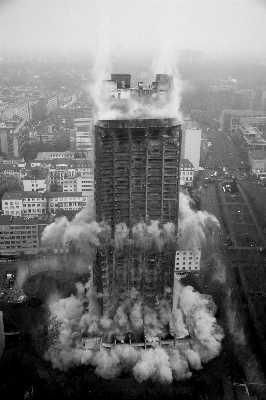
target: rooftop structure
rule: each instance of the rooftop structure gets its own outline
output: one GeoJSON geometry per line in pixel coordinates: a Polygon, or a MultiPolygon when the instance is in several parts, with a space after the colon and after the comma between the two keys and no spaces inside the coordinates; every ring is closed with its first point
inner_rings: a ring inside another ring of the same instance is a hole
{"type": "Polygon", "coordinates": [[[238,128],[238,135],[239,137],[242,141],[248,151],[255,150],[266,150],[266,141],[263,137],[259,130],[255,127],[248,125],[240,125],[238,128]]]}

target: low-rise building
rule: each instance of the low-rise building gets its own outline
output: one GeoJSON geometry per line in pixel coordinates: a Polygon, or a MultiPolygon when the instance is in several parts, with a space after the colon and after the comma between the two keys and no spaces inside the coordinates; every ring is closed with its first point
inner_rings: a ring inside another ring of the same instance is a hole
{"type": "Polygon", "coordinates": [[[15,192],[5,192],[2,198],[2,210],[4,215],[19,216],[24,216],[29,218],[33,218],[38,216],[39,214],[43,214],[47,212],[47,201],[43,193],[20,191],[15,192]]]}
{"type": "Polygon", "coordinates": [[[69,151],[65,151],[67,152],[39,152],[37,155],[35,160],[49,160],[66,158],[70,158],[70,159],[75,157],[75,152],[69,151]]]}
{"type": "Polygon", "coordinates": [[[238,128],[238,136],[241,141],[242,141],[243,147],[244,148],[248,151],[255,150],[266,150],[266,141],[260,132],[257,128],[250,125],[240,125],[238,128]]]}
{"type": "Polygon", "coordinates": [[[265,177],[266,175],[266,151],[264,150],[253,150],[249,152],[248,157],[251,172],[255,174],[259,177],[265,177]]]}
{"type": "Polygon", "coordinates": [[[15,217],[8,215],[0,216],[0,255],[18,255],[22,253],[27,254],[37,254],[39,250],[38,223],[38,219],[31,219],[20,217],[15,217]]]}
{"type": "Polygon", "coordinates": [[[265,132],[265,122],[266,114],[264,111],[240,110],[229,110],[224,109],[221,116],[220,123],[220,127],[222,131],[226,131],[230,129],[231,132],[236,133],[238,132],[238,127],[244,124],[248,124],[258,128],[262,133],[265,132]]]}
{"type": "Polygon", "coordinates": [[[94,192],[94,178],[92,162],[87,159],[77,159],[73,160],[69,159],[59,159],[51,161],[50,171],[51,177],[51,185],[56,186],[58,190],[62,190],[64,192],[71,192],[76,191],[81,192],[84,194],[92,196],[94,192]]]}
{"type": "Polygon", "coordinates": [[[80,192],[65,193],[61,192],[49,192],[51,193],[47,193],[47,204],[48,210],[52,213],[57,213],[60,209],[74,211],[76,210],[79,211],[86,206],[87,200],[87,198],[82,196],[82,193],[80,192]]]}
{"type": "Polygon", "coordinates": [[[198,250],[195,252],[191,250],[178,250],[180,251],[176,251],[175,264],[175,273],[179,279],[180,278],[181,278],[192,272],[194,273],[198,273],[200,269],[201,250],[198,250]]]}
{"type": "Polygon", "coordinates": [[[26,172],[26,175],[23,180],[23,190],[26,191],[35,191],[40,193],[44,193],[50,189],[50,175],[49,170],[40,166],[35,166],[26,172]]]}
{"type": "Polygon", "coordinates": [[[0,164],[0,175],[3,175],[8,178],[11,177],[17,178],[21,183],[26,174],[25,169],[25,167],[21,167],[17,164],[16,164],[10,163],[12,164],[0,164]]]}
{"type": "Polygon", "coordinates": [[[180,166],[180,185],[183,186],[193,186],[194,172],[194,167],[192,163],[189,160],[185,159],[181,159],[180,166]]]}
{"type": "Polygon", "coordinates": [[[32,218],[45,214],[56,213],[59,209],[70,210],[80,210],[86,206],[88,200],[88,196],[84,195],[80,192],[65,193],[61,192],[50,192],[40,193],[31,191],[25,192],[21,191],[13,192],[5,192],[2,198],[2,210],[4,215],[21,216],[32,218]]]}

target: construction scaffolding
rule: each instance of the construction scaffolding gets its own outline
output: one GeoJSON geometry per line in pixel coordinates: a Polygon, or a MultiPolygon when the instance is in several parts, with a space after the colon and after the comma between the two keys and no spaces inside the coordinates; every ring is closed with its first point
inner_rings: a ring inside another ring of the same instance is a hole
{"type": "MultiPolygon", "coordinates": [[[[117,224],[124,222],[129,228],[131,238],[133,225],[141,221],[148,223],[152,220],[157,220],[162,224],[173,221],[177,230],[178,214],[179,169],[181,141],[181,123],[172,117],[167,119],[108,120],[99,120],[95,127],[95,190],[97,219],[107,221],[111,227],[113,236],[117,224]]],[[[134,287],[141,292],[144,299],[149,303],[163,296],[165,288],[173,285],[174,264],[176,247],[174,243],[166,245],[162,251],[154,248],[144,249],[138,248],[132,244],[126,246],[122,249],[116,250],[112,247],[99,250],[95,267],[94,275],[98,290],[103,293],[103,306],[107,305],[111,296],[116,296],[134,287]]]]}

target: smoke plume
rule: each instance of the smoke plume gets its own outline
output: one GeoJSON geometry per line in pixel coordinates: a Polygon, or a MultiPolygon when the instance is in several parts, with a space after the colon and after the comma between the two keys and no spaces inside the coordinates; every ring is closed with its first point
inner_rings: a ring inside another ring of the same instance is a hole
{"type": "MultiPolygon", "coordinates": [[[[167,287],[163,298],[157,302],[152,309],[144,302],[140,293],[134,287],[120,299],[114,312],[112,307],[102,315],[100,303],[102,294],[97,293],[92,278],[86,285],[77,284],[77,294],[63,299],[56,297],[49,299],[49,307],[52,314],[60,325],[60,332],[58,344],[47,351],[45,356],[55,368],[65,370],[82,364],[95,366],[95,374],[107,379],[114,379],[123,372],[130,372],[138,382],[150,379],[168,383],[191,376],[191,371],[201,369],[202,365],[218,355],[221,348],[223,333],[214,316],[216,310],[211,299],[199,294],[190,286],[183,287],[176,276],[173,289],[167,287]],[[123,341],[127,332],[131,332],[133,340],[143,340],[143,334],[148,348],[139,348],[123,343],[111,348],[100,347],[89,350],[83,347],[82,337],[101,337],[103,341],[112,342],[114,334],[123,341]],[[179,338],[189,337],[183,344],[159,346],[159,341],[170,336],[179,338]]],[[[146,249],[153,248],[160,252],[169,243],[197,250],[205,239],[205,229],[208,224],[219,224],[214,217],[206,213],[192,211],[189,206],[189,198],[180,193],[180,216],[179,225],[182,231],[181,244],[179,243],[175,225],[169,222],[163,225],[154,219],[150,223],[140,222],[134,225],[131,230],[123,223],[116,225],[113,240],[110,234],[110,227],[104,222],[95,222],[94,204],[83,210],[70,222],[63,217],[57,220],[45,229],[42,239],[47,243],[54,243],[55,239],[65,245],[70,242],[88,256],[89,263],[93,260],[96,248],[108,244],[119,250],[128,245],[146,249]]]]}
{"type": "MultiPolygon", "coordinates": [[[[93,70],[94,82],[88,89],[92,97],[97,109],[97,114],[94,119],[127,119],[150,118],[175,118],[182,119],[179,111],[182,87],[183,87],[177,67],[177,48],[175,43],[168,40],[160,45],[157,58],[153,63],[152,69],[154,75],[159,74],[167,74],[172,76],[172,81],[171,90],[168,91],[160,90],[153,92],[148,96],[140,94],[137,89],[132,88],[123,91],[119,100],[115,93],[110,88],[111,83],[105,82],[110,80],[110,73],[111,69],[109,48],[107,39],[108,35],[106,27],[102,26],[99,33],[98,40],[98,49],[93,70]]],[[[144,87],[151,89],[149,86],[150,82],[145,82],[144,87]]]]}
{"type": "Polygon", "coordinates": [[[144,305],[138,292],[132,289],[130,294],[117,309],[113,318],[107,315],[101,317],[99,299],[91,280],[84,288],[81,284],[77,284],[77,294],[66,299],[52,300],[49,305],[51,311],[61,325],[59,341],[56,351],[52,349],[46,353],[45,358],[51,361],[54,367],[63,370],[83,364],[95,366],[95,373],[102,378],[111,379],[118,377],[122,372],[130,372],[135,378],[139,382],[149,379],[166,383],[191,377],[191,370],[201,369],[202,365],[218,355],[220,351],[223,332],[217,324],[208,300],[204,298],[191,287],[183,287],[175,277],[173,309],[165,297],[153,311],[144,305]],[[144,331],[145,331],[150,348],[140,349],[124,344],[119,344],[111,349],[101,348],[97,350],[87,350],[83,348],[81,337],[85,335],[90,337],[100,335],[104,338],[111,338],[114,333],[119,334],[129,331],[136,337],[144,331]],[[181,345],[160,347],[156,338],[161,337],[166,337],[168,324],[172,328],[172,332],[184,336],[189,334],[190,339],[181,345]],[[85,298],[89,303],[87,311],[84,315],[83,304],[85,298]]]}
{"type": "Polygon", "coordinates": [[[182,192],[180,192],[179,197],[179,248],[183,250],[193,249],[195,251],[200,248],[206,239],[206,227],[212,227],[219,226],[219,223],[215,216],[205,211],[195,211],[190,208],[190,197],[182,192]]]}

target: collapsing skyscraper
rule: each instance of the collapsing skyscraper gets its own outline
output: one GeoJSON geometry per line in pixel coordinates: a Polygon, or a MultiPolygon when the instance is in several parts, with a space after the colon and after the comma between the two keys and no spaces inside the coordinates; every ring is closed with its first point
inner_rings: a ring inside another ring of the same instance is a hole
{"type": "Polygon", "coordinates": [[[112,75],[113,79],[104,83],[105,95],[105,113],[99,113],[99,118],[95,126],[95,189],[97,219],[106,221],[111,226],[113,245],[99,248],[94,268],[94,281],[99,292],[103,293],[102,302],[103,312],[115,304],[120,295],[134,288],[140,293],[145,304],[151,307],[164,296],[166,288],[173,288],[174,276],[175,252],[177,248],[177,237],[180,147],[181,143],[181,121],[170,116],[168,111],[163,119],[163,107],[167,105],[173,84],[172,77],[167,75],[156,75],[156,81],[146,87],[140,82],[137,89],[132,89],[128,83],[130,75],[124,75],[119,79],[119,74],[112,75]],[[146,237],[152,237],[153,229],[160,233],[154,233],[155,240],[150,240],[146,237]]]}

